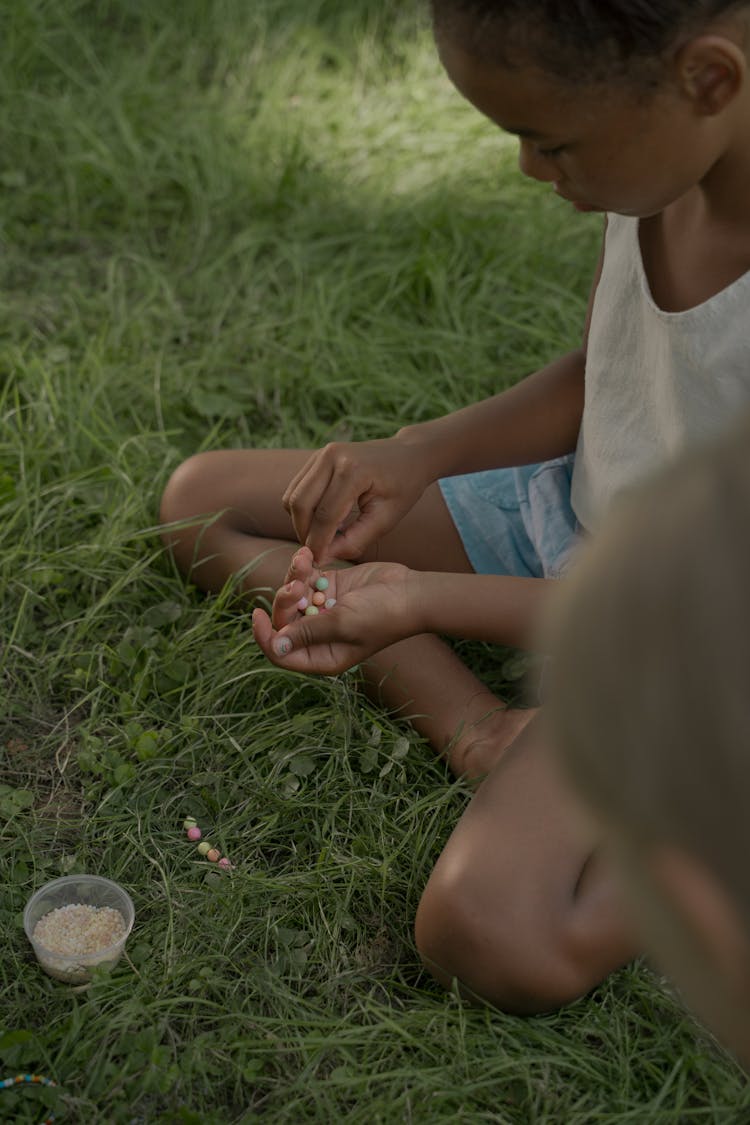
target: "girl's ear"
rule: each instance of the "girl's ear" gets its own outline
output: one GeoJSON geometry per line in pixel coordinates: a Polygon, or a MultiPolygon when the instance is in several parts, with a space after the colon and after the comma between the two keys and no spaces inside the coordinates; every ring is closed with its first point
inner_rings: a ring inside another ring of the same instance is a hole
{"type": "Polygon", "coordinates": [[[701,116],[713,116],[722,112],[738,94],[745,80],[747,71],[747,60],[741,47],[731,39],[717,35],[703,35],[690,40],[679,49],[675,58],[676,70],[681,88],[701,116]]]}

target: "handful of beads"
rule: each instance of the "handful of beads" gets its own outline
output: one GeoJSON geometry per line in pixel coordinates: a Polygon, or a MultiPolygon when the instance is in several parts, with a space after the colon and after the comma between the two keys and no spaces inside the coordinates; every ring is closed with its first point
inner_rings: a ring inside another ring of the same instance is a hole
{"type": "Polygon", "coordinates": [[[301,614],[308,616],[316,615],[324,611],[332,609],[336,604],[336,599],[332,597],[327,597],[326,592],[329,586],[329,580],[323,576],[319,576],[315,582],[315,590],[310,599],[304,597],[299,600],[297,607],[301,614]]]}

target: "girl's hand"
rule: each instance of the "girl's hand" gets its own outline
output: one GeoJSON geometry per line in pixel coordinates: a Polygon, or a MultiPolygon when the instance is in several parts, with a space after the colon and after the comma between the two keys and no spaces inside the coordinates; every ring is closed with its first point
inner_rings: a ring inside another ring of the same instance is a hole
{"type": "Polygon", "coordinates": [[[281,500],[291,517],[298,540],[310,548],[314,559],[321,563],[332,559],[352,560],[360,558],[368,546],[393,527],[412,508],[431,480],[425,468],[423,451],[396,436],[392,438],[355,443],[332,443],[314,453],[289,484],[281,500]]]}
{"type": "Polygon", "coordinates": [[[344,671],[392,643],[420,631],[415,608],[418,574],[399,564],[372,563],[324,573],[329,584],[325,594],[328,601],[335,599],[335,605],[316,616],[304,616],[298,609],[301,597],[311,600],[320,571],[314,567],[311,550],[303,546],[295,555],[285,584],[275,595],[271,619],[262,609],[254,609],[252,620],[255,639],[269,660],[281,667],[300,672],[334,675],[344,671]]]}

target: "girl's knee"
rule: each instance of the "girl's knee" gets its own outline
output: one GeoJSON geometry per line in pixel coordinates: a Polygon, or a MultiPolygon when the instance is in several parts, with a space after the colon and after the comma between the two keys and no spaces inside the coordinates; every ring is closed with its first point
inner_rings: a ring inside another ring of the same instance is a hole
{"type": "Polygon", "coordinates": [[[192,516],[199,510],[196,506],[197,497],[203,493],[212,453],[204,452],[193,455],[179,465],[170,476],[161,499],[160,508],[160,520],[162,524],[174,523],[192,516]]]}
{"type": "Polygon", "coordinates": [[[534,920],[527,911],[518,909],[522,888],[516,887],[504,895],[501,888],[494,888],[486,898],[474,895],[457,881],[432,876],[420,901],[415,922],[416,944],[425,966],[445,988],[452,988],[455,981],[465,999],[487,1003],[509,1013],[527,1015],[554,1010],[578,998],[597,983],[567,947],[563,919],[557,924],[548,916],[534,920]]]}
{"type": "Polygon", "coordinates": [[[161,538],[182,573],[188,576],[192,572],[201,536],[205,534],[205,522],[198,519],[221,505],[220,499],[214,497],[212,453],[204,452],[192,456],[178,466],[169,479],[162,495],[159,512],[161,527],[161,538]]]}

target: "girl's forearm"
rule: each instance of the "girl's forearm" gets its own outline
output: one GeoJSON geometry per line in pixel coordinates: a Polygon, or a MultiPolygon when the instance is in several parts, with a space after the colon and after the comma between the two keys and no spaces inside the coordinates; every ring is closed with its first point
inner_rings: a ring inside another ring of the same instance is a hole
{"type": "Polygon", "coordinates": [[[427,422],[405,427],[397,433],[396,440],[421,448],[431,479],[492,468],[530,463],[546,460],[575,450],[583,410],[585,353],[579,349],[561,357],[506,391],[448,415],[427,422]]]}
{"type": "Polygon", "coordinates": [[[532,647],[538,634],[538,622],[554,585],[554,580],[507,576],[414,571],[411,576],[412,633],[429,632],[467,639],[474,639],[525,648],[532,647]]]}

